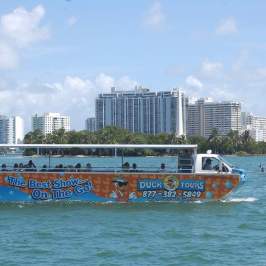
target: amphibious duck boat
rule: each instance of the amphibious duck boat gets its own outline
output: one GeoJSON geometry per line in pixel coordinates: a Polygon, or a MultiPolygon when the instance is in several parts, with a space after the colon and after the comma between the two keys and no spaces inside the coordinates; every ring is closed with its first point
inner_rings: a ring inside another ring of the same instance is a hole
{"type": "Polygon", "coordinates": [[[7,156],[0,157],[2,168],[0,172],[0,202],[26,202],[57,201],[62,200],[66,201],[107,202],[151,202],[180,201],[184,202],[193,201],[212,201],[224,199],[241,185],[246,179],[244,171],[230,165],[221,156],[209,153],[205,154],[197,154],[197,145],[162,145],[98,144],[83,145],[77,144],[63,144],[59,145],[53,144],[26,144],[8,145],[0,144],[0,150],[8,152],[10,148],[27,155],[27,151],[36,152],[35,156],[29,158],[25,156],[11,158],[7,156]],[[73,154],[74,151],[83,155],[69,157],[64,154],[73,154]]]}

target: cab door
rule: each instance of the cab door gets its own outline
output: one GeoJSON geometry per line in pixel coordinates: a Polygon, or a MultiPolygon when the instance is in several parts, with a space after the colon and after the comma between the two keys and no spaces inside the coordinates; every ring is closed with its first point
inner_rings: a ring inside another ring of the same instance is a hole
{"type": "Polygon", "coordinates": [[[198,172],[205,173],[215,173],[215,174],[220,172],[221,170],[221,162],[218,157],[212,156],[205,156],[203,155],[199,158],[198,163],[199,163],[198,168],[198,172]]]}

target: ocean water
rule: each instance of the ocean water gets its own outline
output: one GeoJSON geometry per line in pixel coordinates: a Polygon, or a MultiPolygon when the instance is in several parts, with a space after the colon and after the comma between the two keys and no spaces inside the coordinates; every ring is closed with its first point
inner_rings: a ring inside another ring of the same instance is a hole
{"type": "Polygon", "coordinates": [[[112,204],[62,203],[64,202],[33,204],[0,204],[0,265],[145,265],[266,265],[266,173],[261,173],[258,165],[261,161],[266,167],[266,157],[239,157],[231,156],[226,159],[248,171],[248,180],[231,198],[223,202],[201,203],[180,203],[112,204]]]}

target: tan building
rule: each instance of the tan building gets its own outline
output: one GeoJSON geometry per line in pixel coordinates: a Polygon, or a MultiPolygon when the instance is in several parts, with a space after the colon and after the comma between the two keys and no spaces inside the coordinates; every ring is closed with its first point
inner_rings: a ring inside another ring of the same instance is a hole
{"type": "Polygon", "coordinates": [[[231,101],[215,102],[209,98],[205,99],[200,99],[192,103],[188,103],[187,108],[187,136],[202,136],[208,138],[211,134],[214,129],[216,129],[220,135],[226,135],[232,130],[239,131],[240,133],[241,127],[241,119],[240,121],[241,113],[241,104],[237,102],[231,101]]]}

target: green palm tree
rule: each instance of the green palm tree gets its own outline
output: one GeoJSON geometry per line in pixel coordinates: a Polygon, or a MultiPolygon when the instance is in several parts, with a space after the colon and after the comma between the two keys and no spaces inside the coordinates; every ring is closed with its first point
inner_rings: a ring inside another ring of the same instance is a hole
{"type": "Polygon", "coordinates": [[[220,145],[222,144],[222,139],[220,135],[219,137],[218,130],[215,128],[214,128],[208,139],[208,143],[210,148],[212,149],[214,153],[218,153],[220,149],[220,145]]]}
{"type": "Polygon", "coordinates": [[[229,144],[231,147],[233,152],[237,152],[239,150],[239,146],[241,142],[240,135],[239,137],[239,132],[234,130],[232,130],[228,133],[227,138],[228,136],[229,140],[228,142],[231,144],[229,144]]]}

